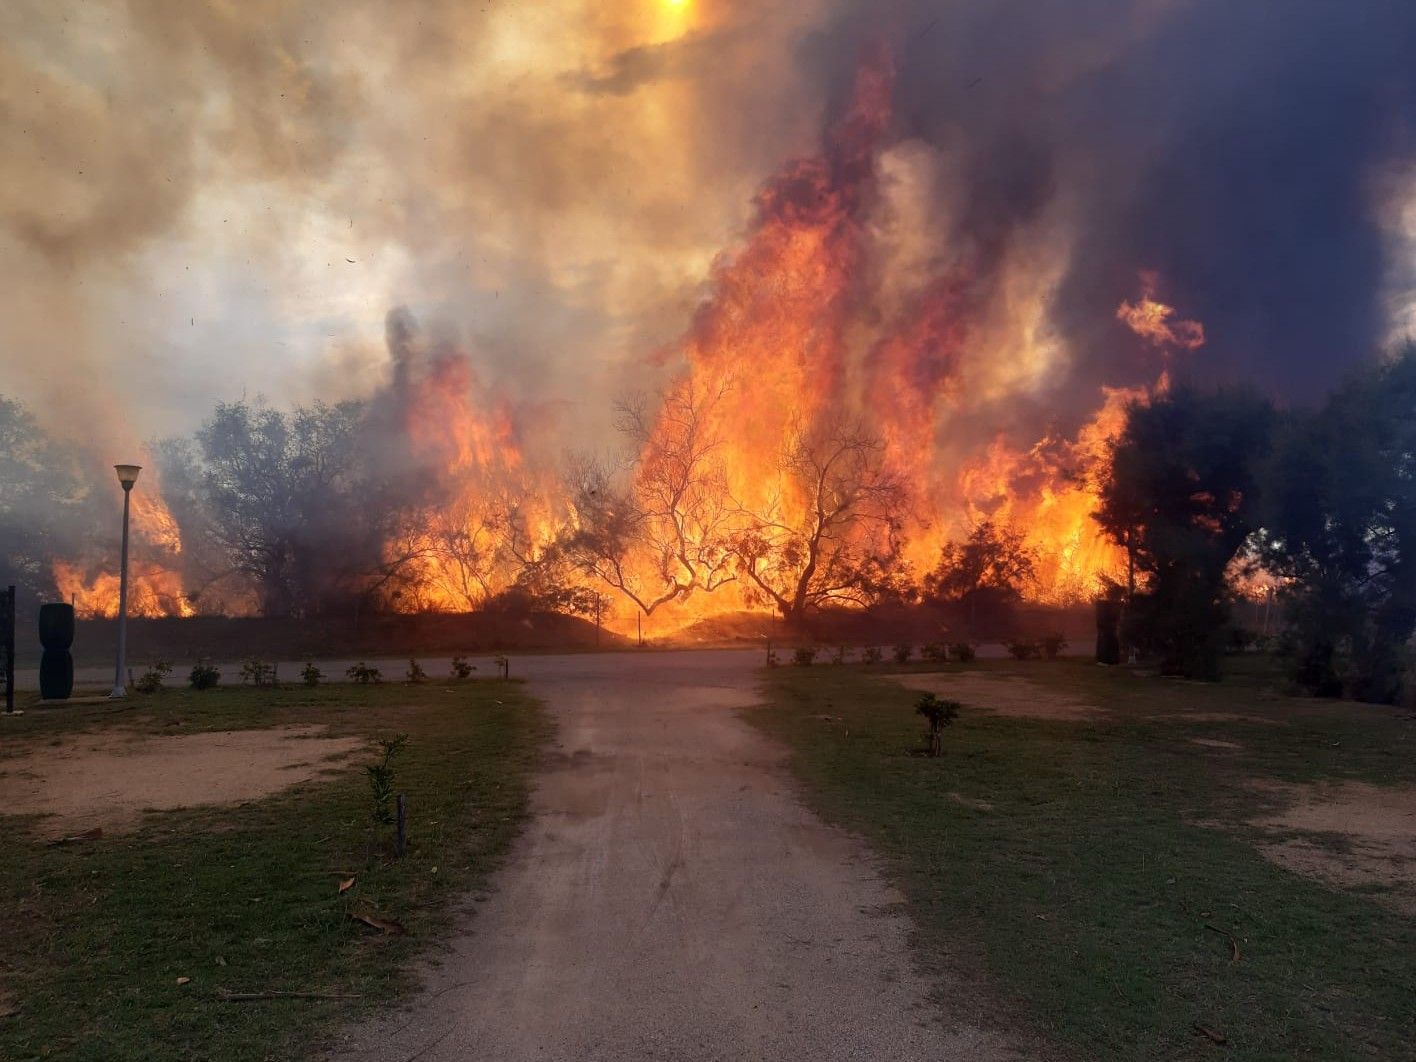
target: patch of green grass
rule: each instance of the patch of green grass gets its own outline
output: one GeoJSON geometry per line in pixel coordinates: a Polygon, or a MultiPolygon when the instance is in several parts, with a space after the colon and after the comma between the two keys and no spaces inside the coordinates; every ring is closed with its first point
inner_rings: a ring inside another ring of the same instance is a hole
{"type": "Polygon", "coordinates": [[[0,924],[0,986],[17,1012],[0,1019],[0,1058],[257,1060],[297,1058],[333,1025],[408,988],[407,960],[451,925],[455,897],[480,886],[518,831],[525,812],[530,774],[549,727],[537,704],[514,681],[449,684],[186,690],[133,699],[131,709],[35,710],[8,725],[5,770],[28,743],[43,745],[78,731],[125,730],[165,734],[311,723],[372,742],[336,773],[240,806],[147,813],[139,830],[63,847],[49,844],[24,820],[9,818],[0,878],[8,915],[0,924]],[[379,758],[373,740],[408,733],[408,744],[395,761],[395,789],[408,795],[410,849],[406,859],[393,860],[387,831],[374,835],[368,781],[360,767],[379,758]],[[241,1003],[223,1001],[222,992],[310,992],[359,997],[355,1000],[283,999],[241,1003]],[[385,935],[348,917],[356,909],[406,925],[407,936],[385,935]],[[356,884],[341,895],[338,883],[352,876],[356,884]]]}
{"type": "Polygon", "coordinates": [[[1416,925],[1365,889],[1338,889],[1298,876],[1263,859],[1245,822],[1271,802],[1252,782],[1364,779],[1381,785],[1416,784],[1416,727],[1395,713],[1362,706],[1291,700],[1265,691],[1262,678],[1216,686],[1169,682],[1069,662],[976,664],[979,673],[1019,675],[1106,710],[1092,723],[1003,717],[970,706],[945,734],[942,758],[923,757],[924,727],[912,710],[919,696],[871,669],[781,669],[767,673],[768,705],[748,712],[749,720],[787,742],[809,800],[829,819],[857,831],[875,846],[910,902],[925,966],[950,970],[956,1003],[960,984],[982,983],[975,1001],[1003,1024],[1021,1023],[1080,1059],[1184,1059],[1222,1056],[1238,1060],[1416,1059],[1416,925]],[[1236,742],[1242,749],[1221,752],[1192,743],[1195,736],[1236,742]],[[1196,1030],[1198,1024],[1228,1037],[1222,1050],[1196,1030]],[[1225,932],[1234,935],[1241,956],[1234,962],[1225,932]]]}

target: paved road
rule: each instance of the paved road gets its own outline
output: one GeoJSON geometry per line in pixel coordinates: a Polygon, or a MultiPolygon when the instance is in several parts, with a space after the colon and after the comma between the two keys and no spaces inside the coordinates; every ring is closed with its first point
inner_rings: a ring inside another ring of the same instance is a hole
{"type": "Polygon", "coordinates": [[[784,768],[782,751],[739,719],[733,709],[753,703],[756,651],[518,658],[518,666],[558,719],[559,735],[533,797],[534,817],[485,901],[426,972],[426,988],[410,1007],[344,1033],[334,1058],[385,1062],[473,1060],[679,1060],[990,1059],[1011,1057],[996,1041],[927,1001],[928,987],[910,966],[898,896],[882,883],[858,842],[825,826],[798,802],[784,768]]]}

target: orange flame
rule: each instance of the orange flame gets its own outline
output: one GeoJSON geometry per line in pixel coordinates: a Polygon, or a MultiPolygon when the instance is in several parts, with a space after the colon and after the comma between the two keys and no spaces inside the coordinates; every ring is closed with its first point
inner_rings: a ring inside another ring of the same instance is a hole
{"type": "MultiPolygon", "coordinates": [[[[150,618],[195,615],[195,609],[185,595],[182,574],[146,553],[174,560],[183,551],[180,527],[161,495],[159,483],[150,475],[143,488],[134,490],[131,496],[131,526],[135,557],[130,561],[128,615],[150,618]]],[[[80,564],[61,560],[54,563],[52,574],[60,599],[72,603],[79,618],[115,618],[119,612],[120,575],[103,565],[86,567],[80,564]]]]}

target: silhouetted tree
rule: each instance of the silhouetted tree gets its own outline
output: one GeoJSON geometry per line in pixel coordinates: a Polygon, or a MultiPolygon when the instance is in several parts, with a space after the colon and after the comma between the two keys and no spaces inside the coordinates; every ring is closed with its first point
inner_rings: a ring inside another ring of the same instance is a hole
{"type": "Polygon", "coordinates": [[[1317,413],[1290,416],[1282,429],[1268,478],[1263,557],[1268,567],[1287,579],[1284,644],[1297,680],[1314,693],[1386,702],[1397,701],[1410,675],[1410,642],[1416,631],[1416,350],[1409,349],[1398,358],[1354,375],[1317,413]]]}
{"type": "Polygon", "coordinates": [[[1267,401],[1248,391],[1202,392],[1179,386],[1168,393],[1130,407],[1126,427],[1112,446],[1111,465],[1103,482],[1097,520],[1111,539],[1126,548],[1145,589],[1131,595],[1130,636],[1161,655],[1163,671],[1194,677],[1216,678],[1229,615],[1225,570],[1232,558],[1257,525],[1259,484],[1258,471],[1271,443],[1273,409],[1267,401]]]}
{"type": "Polygon", "coordinates": [[[705,391],[691,378],[666,391],[654,406],[638,395],[618,402],[616,425],[631,448],[627,474],[617,477],[604,464],[581,457],[570,464],[569,475],[577,528],[565,546],[580,568],[619,592],[647,616],[670,602],[685,600],[697,592],[710,592],[737,578],[728,542],[735,511],[718,451],[721,443],[712,429],[713,412],[725,391],[705,391]]]}
{"type": "Polygon", "coordinates": [[[52,562],[72,549],[91,519],[84,519],[86,490],[80,477],[75,457],[55,442],[19,402],[0,396],[0,584],[17,586],[27,604],[53,593],[52,562]]]}
{"type": "Polygon", "coordinates": [[[792,496],[773,500],[762,512],[746,514],[747,526],[737,534],[732,545],[741,574],[763,600],[772,604],[787,620],[798,620],[810,611],[833,605],[868,605],[909,594],[908,573],[900,557],[898,535],[906,492],[903,482],[883,465],[883,443],[856,424],[829,422],[822,427],[795,434],[785,448],[780,462],[792,496]]]}
{"type": "Polygon", "coordinates": [[[360,409],[356,403],[298,408],[288,414],[245,401],[220,405],[197,433],[205,506],[214,537],[224,551],[232,570],[250,578],[257,590],[261,611],[268,615],[292,615],[318,610],[344,574],[356,569],[368,571],[372,558],[358,555],[364,516],[374,499],[360,490],[357,445],[360,409]]]}
{"type": "Polygon", "coordinates": [[[1000,625],[1007,622],[1010,612],[1036,578],[1036,553],[1027,547],[1022,531],[985,520],[976,526],[963,542],[946,542],[935,568],[924,577],[924,598],[938,604],[957,604],[967,607],[970,624],[1000,625]]]}

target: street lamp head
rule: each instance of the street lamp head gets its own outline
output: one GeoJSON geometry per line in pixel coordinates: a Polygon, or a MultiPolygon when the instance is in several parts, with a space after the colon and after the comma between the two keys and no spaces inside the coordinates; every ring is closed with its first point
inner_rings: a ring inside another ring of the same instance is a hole
{"type": "Polygon", "coordinates": [[[131,490],[142,467],[130,464],[119,464],[114,466],[121,484],[125,492],[131,490]]]}

